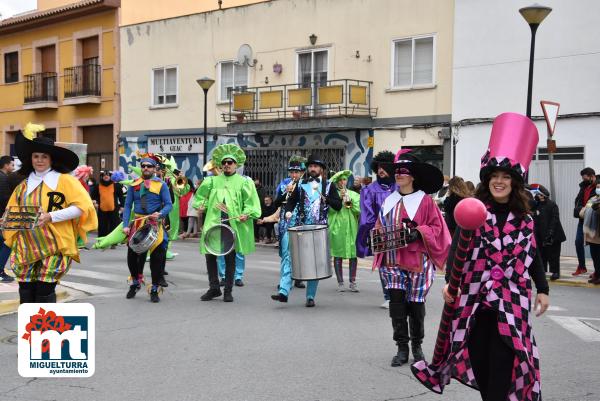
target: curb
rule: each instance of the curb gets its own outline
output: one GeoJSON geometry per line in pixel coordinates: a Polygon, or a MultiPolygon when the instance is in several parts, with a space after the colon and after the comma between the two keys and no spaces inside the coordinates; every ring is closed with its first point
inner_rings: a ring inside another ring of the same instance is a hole
{"type": "Polygon", "coordinates": [[[600,286],[589,283],[586,281],[572,281],[561,279],[559,279],[554,281],[548,280],[549,285],[552,286],[556,285],[559,286],[582,287],[585,288],[599,288],[600,290],[600,286]]]}
{"type": "MultiPolygon", "coordinates": [[[[10,300],[6,300],[0,301],[0,316],[11,314],[17,312],[18,308],[20,304],[19,299],[12,299],[10,300]]],[[[67,290],[63,290],[56,293],[57,297],[57,302],[66,302],[71,300],[71,297],[67,290]]]]}

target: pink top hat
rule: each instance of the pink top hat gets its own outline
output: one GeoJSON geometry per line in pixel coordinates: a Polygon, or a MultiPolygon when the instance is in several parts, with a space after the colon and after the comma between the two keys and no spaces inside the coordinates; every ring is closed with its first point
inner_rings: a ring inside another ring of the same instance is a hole
{"type": "Polygon", "coordinates": [[[538,132],[534,123],[526,116],[516,113],[504,113],[497,116],[494,120],[488,148],[481,160],[481,167],[480,176],[481,180],[494,169],[499,168],[507,170],[519,177],[523,178],[528,169],[534,153],[535,153],[539,138],[538,132]]]}

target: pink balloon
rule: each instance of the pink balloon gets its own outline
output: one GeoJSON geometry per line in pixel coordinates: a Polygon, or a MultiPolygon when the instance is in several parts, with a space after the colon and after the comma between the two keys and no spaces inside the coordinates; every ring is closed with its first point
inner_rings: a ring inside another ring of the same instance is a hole
{"type": "Polygon", "coordinates": [[[459,202],[455,208],[454,213],[455,221],[462,229],[469,230],[475,230],[483,225],[487,217],[487,210],[484,204],[479,200],[475,198],[465,198],[459,202]]]}

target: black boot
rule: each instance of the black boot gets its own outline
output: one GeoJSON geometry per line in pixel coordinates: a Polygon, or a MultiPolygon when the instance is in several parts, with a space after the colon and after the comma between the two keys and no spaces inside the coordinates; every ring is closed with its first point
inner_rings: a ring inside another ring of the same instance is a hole
{"type": "Polygon", "coordinates": [[[132,284],[129,289],[126,295],[127,300],[128,299],[130,299],[134,298],[137,293],[141,288],[142,287],[138,284],[132,284]]]}
{"type": "MultiPolygon", "coordinates": [[[[20,285],[19,290],[20,304],[27,303],[32,303],[36,302],[35,299],[35,292],[33,287],[29,286],[24,286],[20,285]]],[[[27,284],[29,283],[25,283],[23,284],[27,284]]]]}
{"type": "Polygon", "coordinates": [[[393,338],[396,342],[398,349],[397,353],[393,358],[391,364],[392,367],[400,366],[408,362],[409,353],[409,349],[408,345],[409,341],[408,324],[407,318],[408,310],[408,305],[406,302],[398,303],[394,303],[390,302],[389,307],[389,313],[392,320],[392,324],[394,332],[393,334],[393,338]]]}
{"type": "Polygon", "coordinates": [[[205,294],[200,297],[201,301],[209,301],[213,299],[222,295],[222,293],[220,289],[209,289],[205,294]]]}
{"type": "Polygon", "coordinates": [[[393,358],[391,364],[392,367],[396,367],[401,366],[406,363],[408,362],[409,356],[409,349],[408,344],[399,344],[397,353],[393,358]]]}
{"type": "Polygon", "coordinates": [[[420,361],[425,359],[421,346],[424,336],[425,303],[417,302],[408,302],[409,316],[410,332],[411,348],[413,356],[415,362],[420,361]]]}
{"type": "Polygon", "coordinates": [[[232,290],[230,289],[226,289],[224,290],[223,301],[226,302],[233,302],[234,300],[234,298],[232,296],[232,290]]]}

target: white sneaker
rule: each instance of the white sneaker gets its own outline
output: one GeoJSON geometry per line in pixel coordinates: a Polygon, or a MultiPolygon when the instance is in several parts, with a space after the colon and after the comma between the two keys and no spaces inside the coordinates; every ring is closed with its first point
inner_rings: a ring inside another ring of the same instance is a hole
{"type": "Polygon", "coordinates": [[[355,282],[351,282],[349,285],[349,288],[351,292],[353,292],[358,293],[359,291],[355,282]]]}
{"type": "Polygon", "coordinates": [[[344,292],[346,291],[344,285],[344,283],[338,283],[337,293],[338,292],[344,292]]]}
{"type": "Polygon", "coordinates": [[[389,302],[391,301],[387,300],[380,306],[380,307],[384,309],[389,309],[389,302]]]}

